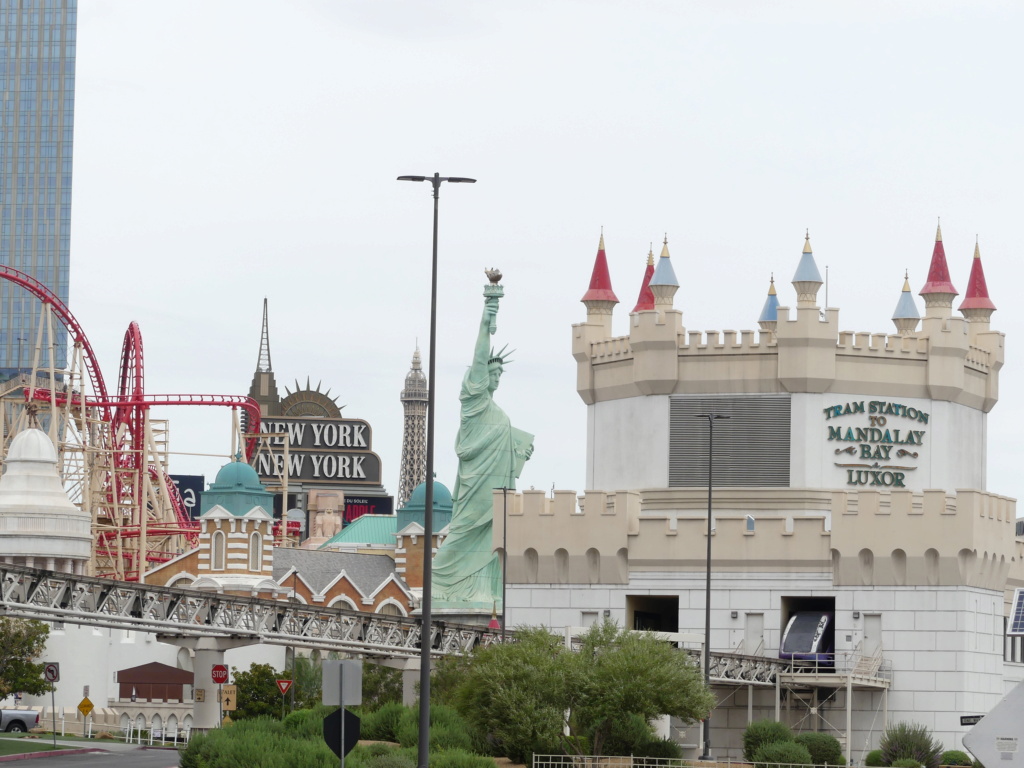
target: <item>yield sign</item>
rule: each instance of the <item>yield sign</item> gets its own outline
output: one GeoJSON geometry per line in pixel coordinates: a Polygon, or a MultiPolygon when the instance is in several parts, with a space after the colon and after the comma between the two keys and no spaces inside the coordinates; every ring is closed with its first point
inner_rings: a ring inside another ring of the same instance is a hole
{"type": "Polygon", "coordinates": [[[277,679],[276,683],[282,695],[286,694],[292,685],[293,681],[284,679],[277,679]]]}

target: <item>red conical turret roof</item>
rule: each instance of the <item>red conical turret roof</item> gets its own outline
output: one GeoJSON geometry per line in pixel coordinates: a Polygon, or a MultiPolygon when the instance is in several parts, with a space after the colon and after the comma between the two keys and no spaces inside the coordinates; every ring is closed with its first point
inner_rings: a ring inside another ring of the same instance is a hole
{"type": "Polygon", "coordinates": [[[631,312],[636,312],[655,309],[655,298],[653,292],[650,288],[650,282],[655,270],[654,265],[653,248],[648,255],[647,263],[636,305],[631,312]]]}
{"type": "Polygon", "coordinates": [[[582,302],[595,301],[607,301],[617,303],[619,302],[612,288],[606,257],[604,240],[602,233],[588,291],[581,300],[582,302]]]}
{"type": "Polygon", "coordinates": [[[918,295],[937,294],[946,294],[959,295],[951,281],[944,251],[940,225],[937,229],[936,238],[926,283],[918,295]]]}
{"type": "Polygon", "coordinates": [[[961,311],[965,309],[997,309],[989,297],[986,282],[981,260],[979,246],[977,242],[965,298],[959,307],[961,311]]]}

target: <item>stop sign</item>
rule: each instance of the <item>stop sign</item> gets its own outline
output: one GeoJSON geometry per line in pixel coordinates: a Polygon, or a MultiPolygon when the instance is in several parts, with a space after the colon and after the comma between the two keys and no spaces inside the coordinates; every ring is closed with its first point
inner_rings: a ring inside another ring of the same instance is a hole
{"type": "Polygon", "coordinates": [[[212,682],[216,684],[225,684],[228,680],[228,669],[226,665],[216,664],[212,666],[212,682]]]}

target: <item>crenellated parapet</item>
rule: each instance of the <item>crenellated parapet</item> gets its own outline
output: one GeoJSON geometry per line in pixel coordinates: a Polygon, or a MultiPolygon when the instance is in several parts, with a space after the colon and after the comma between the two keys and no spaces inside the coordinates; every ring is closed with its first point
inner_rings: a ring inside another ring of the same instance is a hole
{"type": "MultiPolygon", "coordinates": [[[[573,326],[573,356],[577,363],[577,391],[587,405],[621,399],[654,395],[752,393],[847,393],[853,395],[891,395],[952,402],[988,413],[998,400],[998,375],[1004,360],[1004,334],[988,328],[992,310],[975,306],[992,302],[972,294],[961,309],[965,316],[952,316],[954,289],[946,276],[944,256],[939,248],[942,269],[933,269],[923,293],[927,309],[924,318],[917,318],[907,283],[895,320],[898,333],[839,331],[839,309],[818,306],[817,293],[822,284],[807,240],[793,283],[798,298],[795,307],[778,306],[773,280],[769,305],[762,313],[760,330],[724,331],[688,330],[683,324],[683,312],[671,306],[675,287],[666,245],[658,262],[665,284],[659,286],[657,271],[651,284],[658,300],[652,305],[639,303],[630,316],[627,336],[611,336],[612,302],[587,299],[588,321],[573,326]]],[[[603,245],[595,269],[610,286],[603,245]]],[[[975,256],[975,270],[980,273],[980,257],[975,256]]]]}
{"type": "MultiPolygon", "coordinates": [[[[1015,503],[1013,499],[978,491],[835,491],[815,488],[715,488],[712,558],[715,573],[831,572],[835,586],[917,586],[962,585],[1001,590],[1013,574],[1023,574],[1024,541],[1014,539],[1015,503]]],[[[703,572],[706,562],[707,496],[705,489],[673,488],[643,491],[589,492],[579,498],[572,491],[556,491],[552,497],[537,490],[507,496],[509,583],[626,584],[632,574],[648,572],[703,572]]],[[[495,492],[493,548],[500,550],[504,541],[505,497],[495,492]]]]}

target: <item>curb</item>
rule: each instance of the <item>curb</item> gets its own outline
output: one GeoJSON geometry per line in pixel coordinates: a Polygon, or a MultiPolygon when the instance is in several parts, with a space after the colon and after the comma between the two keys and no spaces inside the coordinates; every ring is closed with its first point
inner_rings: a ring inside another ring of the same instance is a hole
{"type": "Polygon", "coordinates": [[[55,750],[30,752],[14,755],[0,756],[0,762],[51,757],[55,756],[74,755],[101,752],[106,752],[106,750],[94,748],[83,748],[81,749],[55,750]]]}

